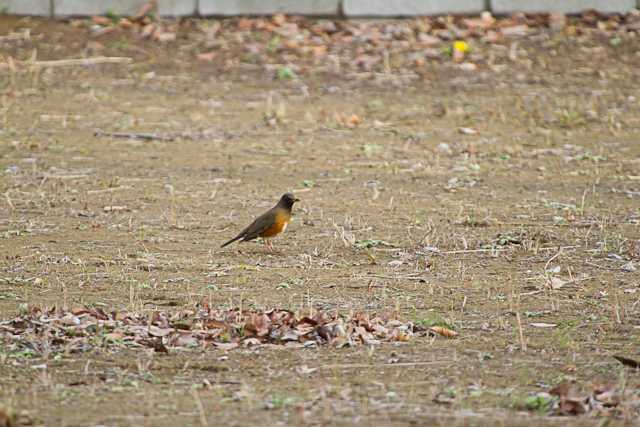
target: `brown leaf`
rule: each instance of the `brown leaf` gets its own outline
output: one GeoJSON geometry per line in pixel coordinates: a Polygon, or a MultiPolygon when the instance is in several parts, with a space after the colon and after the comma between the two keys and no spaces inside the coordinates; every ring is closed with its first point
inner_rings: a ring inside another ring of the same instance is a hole
{"type": "Polygon", "coordinates": [[[162,328],[168,328],[171,326],[170,325],[169,321],[165,313],[155,311],[152,315],[151,320],[151,324],[155,325],[162,328]]]}
{"type": "Polygon", "coordinates": [[[127,312],[113,312],[112,315],[113,319],[117,321],[123,321],[129,318],[129,313],[127,312]]]}
{"type": "Polygon", "coordinates": [[[10,427],[17,426],[16,421],[16,415],[13,410],[0,406],[0,427],[10,427]]]}
{"type": "Polygon", "coordinates": [[[620,402],[620,397],[614,384],[608,384],[604,385],[599,385],[594,387],[593,396],[595,400],[607,406],[617,406],[620,402]]]}
{"type": "Polygon", "coordinates": [[[245,323],[244,328],[245,332],[260,337],[268,335],[270,331],[271,325],[271,319],[267,315],[263,313],[259,314],[255,313],[252,313],[245,323]]]}
{"type": "Polygon", "coordinates": [[[169,339],[168,345],[176,347],[187,347],[185,346],[193,347],[199,345],[199,340],[191,333],[180,332],[167,338],[169,339]]]}
{"type": "Polygon", "coordinates": [[[272,22],[277,25],[280,26],[284,25],[286,21],[286,16],[283,14],[277,14],[272,17],[272,22]]]}
{"type": "Polygon", "coordinates": [[[323,325],[319,327],[318,326],[317,331],[318,335],[323,339],[328,342],[332,340],[333,336],[331,328],[326,326],[327,325],[323,325]]]}
{"type": "Polygon", "coordinates": [[[553,387],[550,391],[549,389],[549,394],[554,395],[559,397],[563,397],[568,395],[570,390],[570,383],[566,381],[564,381],[553,387]]]}
{"type": "Polygon", "coordinates": [[[242,343],[245,347],[249,347],[261,345],[261,341],[259,339],[255,338],[247,338],[242,341],[242,343]]]}
{"type": "Polygon", "coordinates": [[[429,331],[436,334],[449,338],[453,338],[457,336],[458,334],[457,332],[442,326],[434,326],[429,328],[429,331]]]}
{"type": "Polygon", "coordinates": [[[162,338],[156,337],[158,338],[150,339],[144,339],[139,341],[141,345],[142,344],[148,347],[153,348],[155,352],[162,353],[168,353],[168,350],[162,341],[162,338]]]}
{"type": "Polygon", "coordinates": [[[529,27],[526,25],[513,25],[515,26],[510,26],[501,28],[501,31],[504,36],[509,37],[516,37],[523,36],[527,35],[529,31],[529,27]]]}
{"type": "Polygon", "coordinates": [[[239,343],[214,343],[215,347],[221,350],[228,351],[239,347],[239,343]]]}
{"type": "Polygon", "coordinates": [[[201,61],[207,62],[211,62],[215,59],[217,55],[217,51],[209,51],[211,52],[201,53],[197,54],[197,59],[201,61]]]}
{"type": "Polygon", "coordinates": [[[147,38],[151,37],[156,30],[156,25],[152,24],[147,24],[149,25],[145,25],[140,33],[143,38],[147,38]]]}
{"type": "Polygon", "coordinates": [[[635,369],[640,369],[640,362],[634,359],[629,358],[622,356],[617,355],[613,355],[613,359],[614,358],[624,365],[635,369]]]}
{"type": "Polygon", "coordinates": [[[312,319],[319,325],[324,325],[328,323],[332,320],[331,316],[330,316],[324,312],[320,311],[317,311],[312,319]]]}
{"type": "Polygon", "coordinates": [[[291,329],[286,329],[280,336],[280,340],[283,341],[298,341],[300,336],[297,332],[291,329]]]}
{"type": "Polygon", "coordinates": [[[121,28],[123,28],[128,29],[133,27],[134,25],[129,19],[125,18],[121,18],[118,23],[121,28]]]}
{"type": "Polygon", "coordinates": [[[100,320],[106,320],[109,318],[105,312],[99,307],[95,307],[90,310],[92,316],[100,320]]]}
{"type": "Polygon", "coordinates": [[[113,341],[121,340],[124,338],[124,334],[120,331],[113,331],[115,332],[108,333],[103,336],[108,340],[113,341]]]}
{"type": "Polygon", "coordinates": [[[137,12],[131,19],[134,21],[140,21],[148,15],[155,9],[156,9],[156,1],[154,0],[150,0],[144,4],[139,8],[137,12]]]}
{"type": "Polygon", "coordinates": [[[588,412],[589,408],[587,402],[587,398],[581,397],[568,397],[564,396],[566,397],[561,397],[558,412],[561,415],[579,415],[588,412]]]}
{"type": "Polygon", "coordinates": [[[338,348],[341,348],[352,345],[351,341],[344,336],[336,336],[331,342],[331,346],[338,348]]]}
{"type": "Polygon", "coordinates": [[[207,319],[204,324],[204,326],[208,329],[226,329],[229,327],[226,323],[219,321],[215,319],[207,319]]]}
{"type": "Polygon", "coordinates": [[[171,42],[176,40],[177,36],[177,34],[173,32],[160,31],[156,31],[153,36],[155,40],[156,40],[162,43],[166,43],[171,42]]]}
{"type": "Polygon", "coordinates": [[[112,23],[111,19],[107,17],[103,16],[93,16],[91,19],[93,23],[103,26],[110,26],[112,23]]]}
{"type": "Polygon", "coordinates": [[[254,24],[254,21],[250,19],[246,18],[242,18],[238,21],[237,26],[240,31],[247,31],[252,29],[254,24]]]}
{"type": "Polygon", "coordinates": [[[297,326],[315,326],[319,323],[317,321],[308,317],[303,317],[297,322],[297,326]]]}
{"type": "Polygon", "coordinates": [[[91,312],[90,311],[87,307],[75,307],[71,309],[71,313],[74,315],[78,316],[83,314],[87,314],[91,312]]]}
{"type": "Polygon", "coordinates": [[[158,327],[154,325],[150,325],[148,329],[148,331],[149,335],[157,337],[163,337],[167,336],[176,330],[173,328],[164,328],[158,327]]]}

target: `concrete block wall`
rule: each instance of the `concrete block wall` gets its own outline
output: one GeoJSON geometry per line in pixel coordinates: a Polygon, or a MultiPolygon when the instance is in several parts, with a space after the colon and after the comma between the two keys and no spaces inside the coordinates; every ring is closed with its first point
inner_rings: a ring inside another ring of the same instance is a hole
{"type": "Polygon", "coordinates": [[[53,12],[51,0],[0,0],[0,10],[4,13],[19,15],[48,16],[52,16],[53,12]]]}
{"type": "Polygon", "coordinates": [[[199,0],[199,13],[203,16],[266,15],[279,13],[309,15],[334,16],[339,15],[340,9],[340,0],[280,0],[276,1],[262,0],[199,0]]]}
{"type": "Polygon", "coordinates": [[[499,14],[507,14],[517,12],[543,13],[548,12],[577,13],[587,9],[593,9],[605,13],[627,12],[637,7],[640,7],[640,1],[632,0],[491,0],[491,6],[494,13],[499,14]]]}
{"type": "MultiPolygon", "coordinates": [[[[640,0],[156,0],[158,4],[158,13],[162,16],[225,16],[248,15],[268,15],[278,13],[318,16],[371,17],[406,17],[424,15],[455,14],[475,14],[487,9],[498,15],[521,11],[534,13],[551,12],[578,13],[588,9],[594,9],[604,13],[626,13],[636,8],[640,9],[640,0]]],[[[48,16],[87,16],[103,14],[110,12],[122,15],[133,15],[146,0],[0,0],[0,12],[21,15],[48,16]]]]}
{"type": "MultiPolygon", "coordinates": [[[[126,16],[135,14],[141,6],[145,4],[148,0],[52,0],[53,4],[53,13],[57,16],[82,16],[101,15],[109,12],[126,16]]],[[[158,13],[162,16],[187,16],[194,15],[197,11],[197,0],[157,0],[158,8],[158,13]]]]}
{"type": "Polygon", "coordinates": [[[345,16],[352,17],[375,17],[398,16],[438,15],[443,14],[472,14],[482,12],[485,8],[485,0],[456,0],[452,1],[442,0],[343,0],[343,11],[345,16]]]}

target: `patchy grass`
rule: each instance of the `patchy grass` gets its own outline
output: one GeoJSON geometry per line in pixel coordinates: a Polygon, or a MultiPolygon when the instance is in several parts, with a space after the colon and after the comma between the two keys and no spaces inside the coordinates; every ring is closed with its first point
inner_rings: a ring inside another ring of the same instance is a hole
{"type": "MultiPolygon", "coordinates": [[[[551,395],[552,388],[567,379],[596,400],[609,398],[602,390],[624,397],[612,412],[591,414],[630,420],[637,412],[638,376],[611,356],[638,359],[639,234],[638,181],[640,95],[636,44],[587,39],[584,49],[548,37],[497,46],[475,43],[469,55],[482,55],[494,62],[471,72],[458,69],[447,57],[424,63],[410,79],[396,67],[394,54],[380,63],[380,72],[358,72],[334,60],[290,64],[286,57],[242,63],[239,49],[212,36],[204,43],[222,57],[212,63],[192,61],[201,33],[184,28],[182,50],[119,34],[100,36],[100,46],[90,43],[80,28],[35,20],[32,39],[11,45],[6,54],[24,60],[34,53],[59,58],[82,57],[87,49],[99,49],[104,55],[132,55],[135,64],[60,68],[0,75],[0,241],[0,329],[5,336],[7,320],[26,314],[35,306],[68,310],[83,306],[110,312],[130,311],[147,320],[160,311],[178,315],[205,304],[219,310],[289,309],[303,317],[319,312],[341,315],[388,313],[390,321],[457,332],[455,339],[436,333],[368,345],[293,349],[266,343],[233,349],[185,345],[167,354],[150,345],[133,349],[117,331],[94,327],[88,349],[70,327],[63,343],[48,334],[1,343],[0,357],[0,415],[25,424],[266,424],[513,425],[570,424],[573,420],[551,418],[573,394],[551,395]],[[276,254],[255,241],[219,249],[221,244],[287,191],[293,191],[302,200],[286,233],[275,241],[276,254]],[[106,132],[130,133],[132,139],[106,132]]],[[[283,38],[266,38],[268,55],[287,55],[283,38]]],[[[604,420],[582,417],[573,425],[596,425],[604,420]]],[[[26,23],[8,18],[2,28],[18,29],[26,23]]]]}

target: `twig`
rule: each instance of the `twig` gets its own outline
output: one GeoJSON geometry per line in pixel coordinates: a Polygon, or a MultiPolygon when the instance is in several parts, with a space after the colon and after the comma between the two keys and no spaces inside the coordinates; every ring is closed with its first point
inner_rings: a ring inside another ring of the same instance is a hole
{"type": "Polygon", "coordinates": [[[378,288],[389,288],[388,286],[376,284],[366,285],[341,285],[333,283],[326,285],[322,286],[323,289],[329,289],[337,287],[352,289],[359,289],[378,288]]]}
{"type": "Polygon", "coordinates": [[[192,395],[194,399],[199,413],[200,419],[200,421],[203,427],[205,427],[208,425],[207,421],[206,416],[202,402],[198,394],[197,390],[193,389],[192,390],[192,395]]]}
{"type": "Polygon", "coordinates": [[[599,265],[595,263],[593,263],[587,260],[585,260],[585,264],[596,267],[600,269],[607,270],[617,270],[616,268],[608,267],[599,265]]]}
{"type": "Polygon", "coordinates": [[[375,274],[371,274],[366,276],[368,278],[374,278],[389,279],[396,280],[403,279],[410,280],[423,281],[427,282],[427,279],[423,277],[414,277],[414,275],[402,276],[394,276],[375,274]]]}
{"type": "Polygon", "coordinates": [[[561,255],[563,249],[560,246],[557,253],[547,260],[546,265],[545,263],[544,270],[545,272],[548,271],[548,267],[552,261],[556,258],[561,255]]]}
{"type": "MultiPolygon", "coordinates": [[[[501,252],[513,250],[510,248],[485,248],[481,249],[457,250],[450,251],[434,252],[429,253],[436,254],[457,254],[472,253],[495,252],[501,252]]],[[[578,246],[564,246],[559,248],[557,247],[550,247],[538,248],[537,251],[544,251],[555,250],[560,249],[561,250],[578,248],[578,246]]]]}
{"type": "Polygon", "coordinates": [[[95,190],[89,190],[88,189],[87,194],[92,194],[109,193],[122,190],[130,189],[133,187],[129,186],[120,186],[118,187],[114,187],[105,189],[95,190]]]}
{"type": "Polygon", "coordinates": [[[11,210],[15,210],[15,207],[13,203],[12,202],[11,198],[9,196],[8,192],[6,193],[4,193],[5,199],[7,203],[11,209],[11,210]]]}
{"type": "Polygon", "coordinates": [[[129,139],[136,139],[148,141],[157,140],[168,142],[174,141],[175,137],[167,135],[161,135],[149,133],[138,133],[116,132],[108,132],[97,129],[94,133],[94,137],[107,137],[129,139]]]}
{"type": "Polygon", "coordinates": [[[48,175],[44,175],[44,179],[54,179],[67,180],[82,179],[89,178],[89,175],[83,174],[58,175],[50,175],[46,174],[48,175]]]}
{"type": "Polygon", "coordinates": [[[7,69],[15,68],[15,66],[28,68],[48,68],[57,67],[80,66],[96,65],[101,64],[128,64],[133,62],[133,58],[123,57],[104,57],[100,56],[98,57],[65,59],[59,60],[37,61],[14,61],[14,66],[7,63],[0,64],[0,71],[7,69]]]}
{"type": "Polygon", "coordinates": [[[9,41],[25,40],[29,40],[30,38],[30,29],[27,29],[21,32],[12,32],[9,34],[5,36],[0,36],[0,43],[11,42],[9,41]]]}
{"type": "MultiPolygon", "coordinates": [[[[519,306],[517,310],[516,313],[516,317],[518,325],[520,342],[521,342],[521,349],[522,353],[527,351],[527,347],[524,335],[519,308],[519,306]]],[[[518,304],[519,305],[519,301],[518,304]]]]}
{"type": "Polygon", "coordinates": [[[529,223],[507,222],[501,222],[494,225],[499,226],[508,226],[531,227],[560,227],[587,228],[598,224],[594,222],[567,223],[529,223]]]}
{"type": "Polygon", "coordinates": [[[535,295],[540,293],[544,292],[544,289],[540,290],[532,291],[529,292],[523,293],[518,294],[518,297],[527,296],[535,295]]]}
{"type": "Polygon", "coordinates": [[[439,365],[451,363],[450,361],[442,361],[418,362],[387,363],[379,364],[335,364],[329,365],[319,366],[319,368],[324,369],[355,369],[368,368],[391,367],[405,367],[416,366],[439,365]]]}
{"type": "Polygon", "coordinates": [[[502,252],[511,250],[512,249],[502,248],[486,248],[484,249],[477,249],[461,250],[457,250],[438,252],[432,252],[430,253],[439,254],[456,254],[475,253],[498,252],[502,252]]]}

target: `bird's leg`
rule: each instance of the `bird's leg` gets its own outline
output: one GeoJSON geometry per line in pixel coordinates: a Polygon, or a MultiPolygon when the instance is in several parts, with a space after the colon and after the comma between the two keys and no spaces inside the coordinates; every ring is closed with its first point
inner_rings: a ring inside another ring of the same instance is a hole
{"type": "Polygon", "coordinates": [[[266,239],[265,242],[266,245],[268,250],[272,253],[274,252],[274,247],[273,249],[272,243],[270,239],[266,239]]]}

